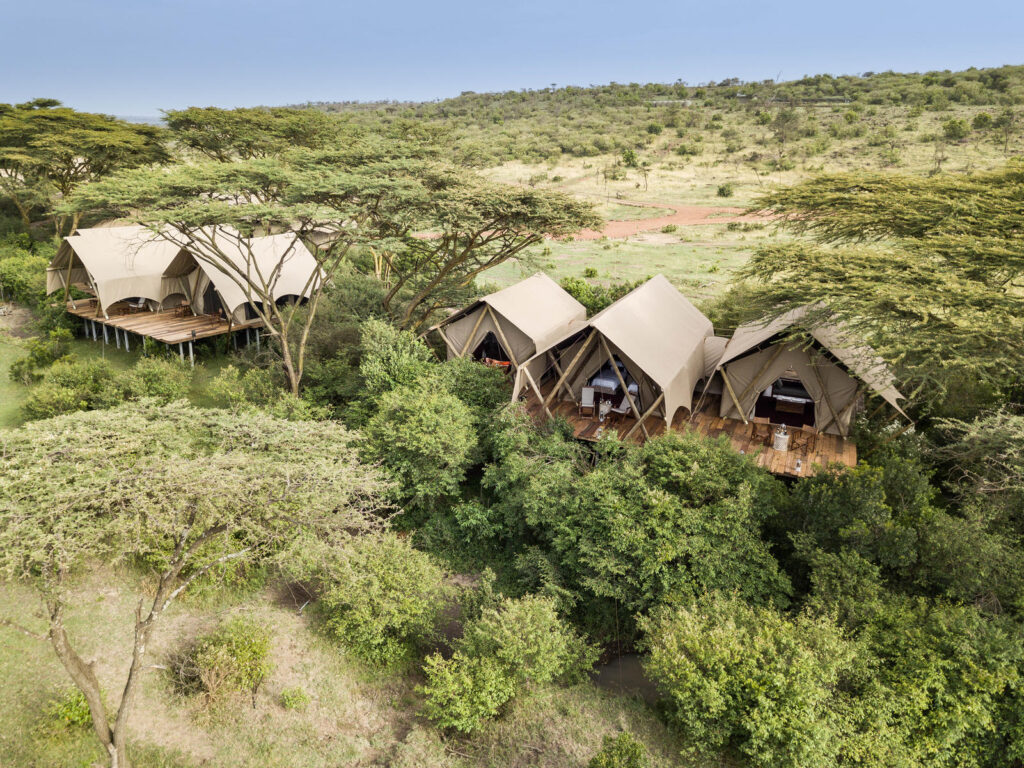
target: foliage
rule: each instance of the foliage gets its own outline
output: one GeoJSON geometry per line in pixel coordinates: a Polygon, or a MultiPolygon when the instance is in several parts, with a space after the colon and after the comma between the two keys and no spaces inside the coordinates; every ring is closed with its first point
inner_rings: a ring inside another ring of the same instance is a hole
{"type": "Polygon", "coordinates": [[[414,384],[423,373],[425,367],[434,362],[434,357],[428,348],[411,332],[401,330],[383,320],[369,319],[362,325],[360,338],[361,354],[359,370],[369,395],[374,396],[385,393],[402,386],[414,384]]]}
{"type": "Polygon", "coordinates": [[[424,713],[439,726],[468,733],[476,729],[484,720],[497,714],[501,707],[527,685],[548,683],[559,678],[578,679],[592,666],[597,653],[559,619],[553,599],[528,596],[517,600],[506,599],[493,607],[484,608],[480,617],[467,623],[450,660],[435,654],[426,659],[424,670],[427,682],[418,689],[425,695],[424,713]]]}
{"type": "Polygon", "coordinates": [[[191,385],[192,371],[179,362],[148,358],[141,359],[134,367],[117,374],[106,360],[75,361],[69,357],[55,363],[43,374],[43,381],[32,389],[22,408],[27,419],[35,420],[78,411],[104,409],[135,400],[152,399],[159,403],[167,403],[186,397],[191,385]]]}
{"type": "Polygon", "coordinates": [[[725,183],[718,186],[716,193],[718,197],[727,198],[733,196],[734,192],[734,186],[730,183],[725,183]]]}
{"type": "Polygon", "coordinates": [[[153,629],[176,596],[226,563],[243,563],[274,555],[287,543],[302,535],[324,542],[339,541],[380,527],[381,498],[388,490],[376,469],[359,464],[351,435],[339,425],[313,422],[296,424],[253,412],[199,411],[180,403],[162,407],[146,405],[61,417],[0,434],[0,576],[32,586],[44,601],[50,641],[59,660],[88,701],[95,733],[107,753],[125,764],[129,711],[153,629]],[[69,608],[87,610],[95,595],[74,583],[74,577],[98,561],[135,566],[144,591],[134,622],[134,639],[126,658],[108,658],[108,662],[128,671],[116,716],[109,719],[92,665],[83,661],[63,617],[69,608]]]}
{"type": "Polygon", "coordinates": [[[588,764],[588,768],[648,768],[649,760],[647,751],[643,744],[628,732],[625,731],[614,737],[605,735],[601,749],[591,759],[588,764]]]}
{"type": "MultiPolygon", "coordinates": [[[[795,186],[774,191],[760,198],[756,207],[773,210],[787,229],[814,237],[822,245],[794,244],[761,247],[743,271],[764,286],[759,304],[765,311],[778,312],[797,305],[813,304],[873,346],[897,369],[898,376],[912,387],[917,406],[945,407],[951,390],[971,384],[1008,388],[1024,362],[1024,329],[1018,293],[1010,287],[1019,281],[1024,259],[1016,231],[1024,178],[1024,165],[1012,163],[1002,170],[953,176],[944,175],[922,178],[890,174],[855,173],[819,176],[795,186]],[[833,248],[831,244],[848,244],[857,247],[833,248]]],[[[969,396],[955,400],[982,403],[983,398],[969,396]]]]}
{"type": "Polygon", "coordinates": [[[28,355],[12,363],[9,372],[10,379],[27,385],[38,382],[43,376],[42,371],[56,362],[69,360],[71,333],[65,329],[50,330],[45,337],[34,337],[28,341],[28,355]]]}
{"type": "Polygon", "coordinates": [[[430,556],[415,549],[406,538],[386,534],[356,541],[330,559],[317,580],[322,583],[321,607],[329,633],[366,660],[380,665],[394,665],[409,661],[414,651],[433,638],[449,591],[442,571],[430,556]]]}
{"type": "Polygon", "coordinates": [[[367,460],[379,462],[395,480],[399,499],[415,508],[429,510],[442,499],[455,496],[476,453],[477,441],[473,411],[459,399],[445,390],[431,387],[425,383],[400,387],[386,392],[377,399],[377,411],[364,426],[362,453],[367,460]]]}
{"type": "Polygon", "coordinates": [[[775,511],[782,491],[776,481],[724,442],[708,440],[693,433],[669,433],[635,449],[609,444],[590,467],[578,446],[555,434],[533,433],[510,413],[494,440],[495,461],[486,467],[482,483],[492,502],[481,523],[499,528],[499,540],[522,558],[524,587],[545,590],[574,606],[593,631],[606,638],[615,632],[630,633],[630,616],[663,601],[686,600],[712,589],[735,590],[755,604],[786,603],[790,585],[760,535],[761,526],[775,511]]]}
{"type": "Polygon", "coordinates": [[[214,702],[232,694],[246,693],[250,695],[255,707],[255,698],[259,687],[272,669],[270,658],[270,636],[266,628],[252,618],[239,616],[223,624],[213,632],[200,638],[188,654],[186,663],[178,670],[180,681],[186,688],[200,689],[208,700],[214,702]]]}
{"type": "Polygon", "coordinates": [[[830,766],[836,764],[838,726],[830,695],[853,658],[851,647],[829,621],[800,616],[791,622],[772,610],[751,607],[735,597],[709,597],[693,604],[664,609],[641,621],[650,655],[645,667],[665,696],[667,713],[695,753],[712,756],[722,750],[734,750],[753,766],[830,766]]]}
{"type": "Polygon", "coordinates": [[[311,702],[309,694],[302,687],[290,687],[282,690],[279,697],[279,701],[282,708],[289,711],[297,711],[302,712],[306,710],[311,702]]]}
{"type": "MultiPolygon", "coordinates": [[[[153,126],[129,123],[106,115],[78,112],[50,99],[38,99],[16,106],[0,105],[0,193],[13,202],[27,228],[35,214],[41,211],[50,214],[58,201],[67,198],[80,184],[104,177],[119,169],[160,162],[166,159],[163,130],[153,126]]],[[[54,224],[57,235],[67,234],[77,226],[80,216],[55,213],[54,224]]]]}
{"type": "Polygon", "coordinates": [[[70,728],[86,729],[90,727],[92,722],[88,703],[81,691],[75,688],[71,688],[63,691],[51,701],[47,709],[47,716],[54,721],[62,726],[70,728]]]}
{"type": "Polygon", "coordinates": [[[47,258],[27,251],[17,250],[10,254],[3,254],[0,258],[0,285],[6,298],[14,300],[30,308],[40,307],[45,302],[46,290],[46,269],[49,263],[47,258]]]}
{"type": "Polygon", "coordinates": [[[570,277],[566,277],[560,283],[561,287],[571,295],[586,308],[589,317],[602,310],[624,296],[635,288],[644,283],[649,278],[606,286],[590,283],[583,279],[570,277]]]}
{"type": "Polygon", "coordinates": [[[505,667],[497,660],[486,657],[466,657],[458,652],[446,661],[440,654],[432,654],[425,659],[424,672],[427,682],[419,688],[425,697],[423,711],[428,718],[442,728],[450,728],[467,734],[477,729],[483,721],[498,714],[502,706],[515,695],[515,683],[505,667]]]}

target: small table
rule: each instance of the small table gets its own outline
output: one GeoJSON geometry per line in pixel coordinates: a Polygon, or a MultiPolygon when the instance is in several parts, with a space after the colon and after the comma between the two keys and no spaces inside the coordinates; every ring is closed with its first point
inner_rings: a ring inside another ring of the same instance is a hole
{"type": "Polygon", "coordinates": [[[790,435],[788,432],[784,432],[780,429],[778,429],[774,432],[773,445],[773,449],[776,451],[785,452],[789,450],[789,445],[790,435]]]}
{"type": "Polygon", "coordinates": [[[612,409],[612,401],[604,398],[600,403],[598,409],[599,421],[604,421],[606,417],[612,409]]]}

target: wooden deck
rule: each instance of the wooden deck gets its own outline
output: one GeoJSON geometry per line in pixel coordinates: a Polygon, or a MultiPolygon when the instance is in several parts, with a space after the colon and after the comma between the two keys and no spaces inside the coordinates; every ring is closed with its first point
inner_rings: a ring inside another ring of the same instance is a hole
{"type": "MultiPolygon", "coordinates": [[[[786,451],[776,451],[770,447],[752,442],[753,425],[718,416],[720,401],[718,395],[707,398],[692,420],[685,410],[679,409],[670,428],[679,432],[695,430],[706,436],[727,435],[734,449],[741,453],[753,455],[757,464],[775,474],[791,477],[805,477],[814,475],[817,468],[835,462],[852,467],[857,461],[856,445],[840,436],[830,434],[818,435],[812,451],[805,448],[786,451]]],[[[555,399],[548,407],[553,415],[567,420],[574,427],[574,434],[578,439],[594,441],[610,431],[615,431],[622,440],[636,423],[635,416],[625,416],[606,419],[602,424],[596,416],[580,416],[574,403],[555,399]]],[[[539,423],[547,419],[542,405],[531,391],[524,401],[530,415],[539,423]]],[[[664,420],[651,415],[644,424],[652,437],[665,434],[666,428],[664,420]]],[[[630,436],[629,441],[639,444],[645,440],[643,430],[637,429],[630,436]]],[[[550,383],[541,388],[546,397],[550,389],[550,383]]]]}
{"type": "Polygon", "coordinates": [[[151,338],[166,344],[181,344],[243,330],[262,327],[262,320],[256,319],[241,323],[229,324],[225,319],[210,315],[192,316],[180,316],[174,309],[157,312],[141,311],[129,314],[113,314],[108,318],[97,312],[97,302],[94,298],[67,303],[67,311],[71,314],[101,325],[151,338]]]}

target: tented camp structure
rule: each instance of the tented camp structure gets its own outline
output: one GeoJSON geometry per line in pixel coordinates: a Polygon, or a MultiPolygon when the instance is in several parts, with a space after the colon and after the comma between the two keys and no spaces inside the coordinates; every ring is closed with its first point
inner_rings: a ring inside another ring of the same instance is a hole
{"type": "MultiPolygon", "coordinates": [[[[488,295],[448,318],[434,328],[445,342],[449,359],[469,356],[514,372],[526,361],[574,328],[582,327],[586,320],[586,309],[548,276],[538,273],[509,287],[488,295]]],[[[544,367],[535,361],[531,366],[538,371],[544,367]]]]}
{"type": "Polygon", "coordinates": [[[270,294],[276,301],[308,299],[322,274],[314,257],[293,232],[248,239],[230,230],[204,232],[184,245],[178,234],[163,236],[143,226],[115,226],[79,230],[64,240],[46,272],[49,293],[63,290],[67,300],[72,286],[92,295],[92,299],[68,301],[67,311],[84,319],[87,333],[98,339],[98,327],[105,342],[112,327],[115,343],[129,345],[129,333],[176,345],[184,358],[186,343],[191,357],[195,340],[254,329],[263,325],[252,303],[258,294],[270,294]],[[261,286],[257,295],[253,286],[261,286]]]}
{"type": "Polygon", "coordinates": [[[111,309],[121,301],[146,301],[150,310],[159,309],[165,298],[176,290],[176,285],[165,279],[164,273],[180,251],[179,247],[142,226],[121,226],[82,229],[64,239],[47,270],[47,290],[50,294],[62,289],[66,296],[71,286],[96,296],[100,312],[108,316],[111,309]]]}
{"type": "Polygon", "coordinates": [[[866,391],[874,392],[900,414],[905,416],[898,402],[903,396],[895,389],[893,375],[872,350],[849,339],[838,325],[814,322],[804,329],[810,337],[802,341],[792,337],[791,331],[804,325],[811,310],[803,306],[769,321],[752,322],[739,327],[726,345],[715,369],[724,386],[718,411],[721,417],[747,422],[754,417],[768,418],[771,423],[813,427],[815,431],[847,437],[852,419],[866,391]]]}
{"type": "Polygon", "coordinates": [[[629,438],[638,428],[646,437],[649,433],[648,418],[659,419],[667,427],[680,409],[691,409],[696,383],[704,377],[706,368],[705,345],[713,335],[712,323],[661,275],[651,279],[596,315],[582,327],[571,330],[549,346],[542,349],[517,372],[513,399],[528,391],[548,416],[553,416],[553,403],[571,403],[575,408],[592,406],[584,401],[595,394],[602,400],[594,409],[604,408],[635,420],[622,437],[629,438]]]}

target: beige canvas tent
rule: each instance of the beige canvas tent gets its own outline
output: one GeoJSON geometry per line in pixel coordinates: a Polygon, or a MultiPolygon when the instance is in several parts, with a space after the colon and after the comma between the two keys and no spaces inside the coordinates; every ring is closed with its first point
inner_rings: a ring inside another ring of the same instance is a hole
{"type": "Polygon", "coordinates": [[[540,350],[517,375],[513,395],[515,400],[529,388],[542,401],[545,408],[556,398],[579,402],[584,387],[592,388],[611,398],[625,398],[624,404],[637,420],[636,428],[646,430],[642,423],[652,415],[660,417],[669,426],[678,408],[691,408],[695,385],[706,374],[705,347],[713,332],[712,323],[662,276],[658,275],[596,315],[581,328],[572,330],[548,347],[540,350]],[[555,382],[545,395],[541,395],[542,379],[555,382]],[[534,374],[534,365],[539,360],[546,364],[540,376],[534,374]]]}
{"type": "Polygon", "coordinates": [[[309,298],[322,276],[318,263],[308,249],[293,232],[246,239],[232,230],[219,230],[195,239],[179,250],[176,257],[164,270],[163,278],[183,292],[196,314],[211,313],[222,310],[227,317],[239,322],[245,321],[250,304],[259,300],[259,295],[271,295],[276,301],[288,297],[309,298]]]}
{"type": "Polygon", "coordinates": [[[773,421],[814,426],[820,431],[847,437],[851,420],[865,391],[871,389],[905,417],[897,401],[903,396],[895,389],[893,375],[872,350],[849,339],[839,326],[814,323],[803,329],[810,335],[808,340],[793,339],[791,331],[803,325],[811,308],[802,306],[770,321],[759,321],[740,326],[726,345],[715,368],[724,385],[719,413],[721,417],[746,421],[756,414],[769,416],[773,421]]]}
{"type": "Polygon", "coordinates": [[[445,343],[449,359],[471,355],[476,358],[489,360],[501,365],[507,364],[511,371],[517,371],[520,365],[573,328],[582,327],[586,319],[586,309],[554,281],[542,273],[538,273],[509,287],[486,296],[435,326],[445,343]]]}
{"type": "Polygon", "coordinates": [[[178,289],[175,283],[166,279],[164,273],[179,253],[179,247],[142,226],[84,228],[65,238],[47,269],[47,292],[51,293],[75,286],[96,294],[101,312],[106,315],[111,306],[120,301],[140,298],[146,300],[150,309],[159,308],[169,294],[178,289]]]}

